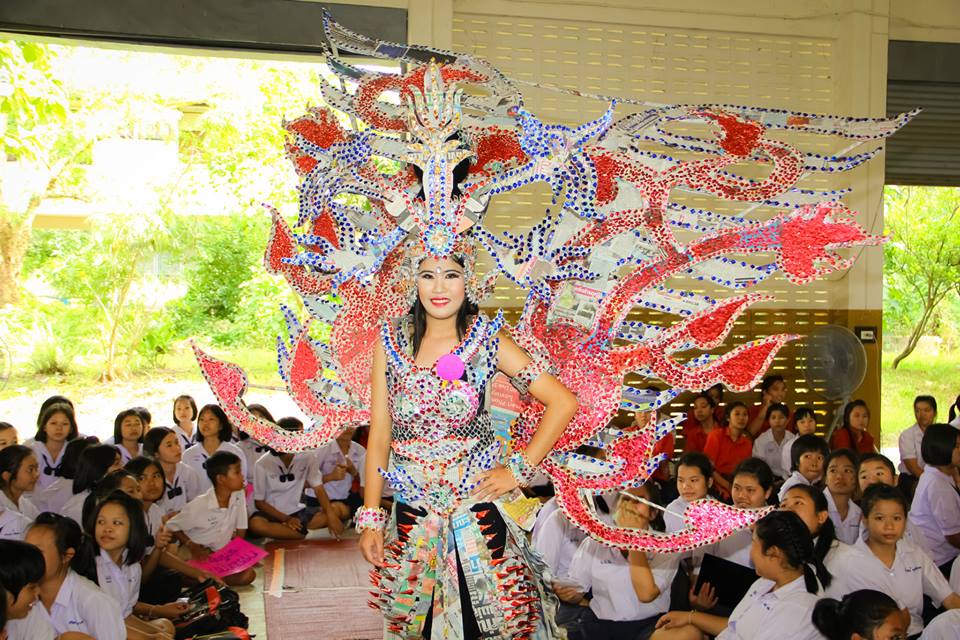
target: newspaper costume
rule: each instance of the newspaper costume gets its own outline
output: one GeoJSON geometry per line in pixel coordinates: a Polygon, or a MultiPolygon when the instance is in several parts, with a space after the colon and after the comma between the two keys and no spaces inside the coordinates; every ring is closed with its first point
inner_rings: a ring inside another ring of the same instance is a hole
{"type": "MultiPolygon", "coordinates": [[[[889,119],[857,119],[733,105],[655,105],[621,102],[635,111],[615,120],[615,102],[597,119],[574,128],[542,122],[526,109],[518,85],[480,58],[447,51],[377,41],[344,29],[328,16],[324,23],[332,80],[321,85],[325,105],[288,124],[288,154],[302,180],[296,233],[276,211],[264,262],[269,272],[282,275],[302,298],[310,317],[304,322],[284,308],[289,335],[278,341],[278,365],[292,397],[316,422],[302,433],[285,432],[249,413],[242,400],[247,380],[240,369],[197,350],[198,361],[220,403],[234,424],[277,451],[297,451],[322,446],[347,426],[369,420],[371,348],[380,339],[386,348],[393,437],[391,466],[382,472],[399,497],[382,572],[374,572],[373,604],[384,611],[387,638],[418,638],[429,611],[432,638],[461,638],[464,632],[456,596],[462,578],[484,638],[553,637],[552,606],[539,563],[510,517],[504,517],[505,542],[489,546],[489,518],[506,510],[503,499],[477,507],[469,498],[476,475],[503,461],[521,478],[543,471],[554,482],[558,504],[572,523],[603,544],[653,553],[682,551],[708,545],[756,521],[765,511],[742,511],[707,498],[687,507],[683,529],[667,534],[618,527],[602,520],[592,508],[592,494],[641,485],[666,457],[652,454],[656,442],[675,428],[678,418],[656,423],[657,410],[680,393],[721,383],[738,392],[755,386],[781,346],[799,336],[775,335],[690,359],[684,352],[713,350],[723,344],[740,313],[766,296],[743,292],[777,271],[799,284],[850,265],[834,249],[881,243],[883,239],[866,233],[837,199],[845,192],[799,188],[798,183],[808,173],[846,171],[870,159],[912,113],[889,119]],[[501,275],[529,292],[519,322],[509,328],[500,317],[477,316],[462,343],[433,369],[415,367],[405,326],[416,293],[414,273],[425,256],[463,258],[468,299],[479,303],[501,275]],[[578,412],[546,458],[533,469],[522,455],[545,410],[525,389],[548,368],[578,397],[578,412]],[[531,355],[533,363],[516,378],[518,413],[505,438],[494,438],[486,413],[500,327],[531,355]],[[489,199],[537,181],[549,184],[558,205],[528,231],[493,233],[483,225],[489,199]],[[849,149],[830,155],[801,150],[769,135],[780,130],[855,141],[849,149]],[[677,189],[746,205],[739,217],[680,205],[671,199],[677,189]],[[339,56],[340,51],[405,63],[403,76],[362,70],[339,56]],[[719,299],[670,288],[670,278],[682,277],[713,282],[735,293],[719,299]],[[670,389],[644,397],[623,382],[628,372],[658,380],[670,389]],[[626,432],[607,426],[620,409],[642,413],[641,427],[626,432]],[[659,326],[625,319],[634,308],[657,309],[670,319],[659,326]],[[572,452],[587,443],[605,448],[603,462],[572,452]],[[480,250],[492,258],[493,268],[481,278],[474,267],[480,250]],[[734,165],[765,166],[762,179],[742,177],[734,165]],[[776,213],[762,222],[747,217],[760,204],[776,213]],[[455,185],[454,167],[469,159],[467,177],[455,185]],[[365,125],[354,130],[341,126],[338,111],[365,125]]],[[[386,526],[386,518],[364,513],[364,526],[386,526]]]]}

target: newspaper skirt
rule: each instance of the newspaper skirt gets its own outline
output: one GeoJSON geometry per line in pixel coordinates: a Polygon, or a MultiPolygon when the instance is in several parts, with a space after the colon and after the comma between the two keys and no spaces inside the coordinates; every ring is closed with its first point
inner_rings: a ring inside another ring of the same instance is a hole
{"type": "Polygon", "coordinates": [[[474,640],[550,640],[567,637],[554,621],[557,600],[545,582],[546,566],[528,544],[524,531],[494,503],[463,504],[447,517],[398,501],[394,510],[396,527],[390,530],[385,545],[385,566],[372,572],[374,587],[371,604],[382,611],[385,619],[384,638],[388,640],[474,640]]]}

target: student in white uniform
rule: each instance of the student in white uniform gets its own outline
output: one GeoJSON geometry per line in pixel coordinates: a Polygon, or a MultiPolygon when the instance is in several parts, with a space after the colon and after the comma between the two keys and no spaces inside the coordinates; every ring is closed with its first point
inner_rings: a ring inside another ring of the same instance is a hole
{"type": "Polygon", "coordinates": [[[0,451],[0,508],[7,509],[20,513],[30,521],[34,520],[39,513],[27,494],[35,490],[40,473],[36,455],[31,449],[23,445],[13,445],[0,451]]]}
{"type": "Polygon", "coordinates": [[[863,640],[887,640],[897,638],[905,638],[909,622],[909,616],[905,616],[895,601],[886,594],[872,589],[863,589],[846,594],[841,600],[830,598],[823,598],[818,601],[813,611],[813,623],[823,636],[829,640],[849,640],[854,637],[863,640]]]}
{"type": "Polygon", "coordinates": [[[948,424],[933,424],[927,428],[922,440],[921,454],[925,464],[924,472],[918,483],[910,509],[910,519],[920,531],[926,542],[925,546],[934,562],[946,575],[953,560],[960,555],[960,498],[954,478],[960,462],[960,431],[948,424]]]}
{"type": "MultiPolygon", "coordinates": [[[[897,479],[896,468],[891,460],[882,454],[876,453],[863,454],[858,463],[858,479],[861,496],[871,484],[881,483],[893,487],[897,486],[897,479]]],[[[908,516],[903,539],[924,549],[929,554],[924,536],[908,516]]],[[[861,523],[859,529],[859,537],[865,540],[868,534],[867,529],[861,515],[861,523]]]]}
{"type": "Polygon", "coordinates": [[[73,519],[82,526],[83,522],[83,508],[85,500],[95,485],[109,473],[121,468],[121,454],[114,445],[101,444],[90,447],[81,453],[72,487],[73,493],[63,507],[62,514],[73,519]]]}
{"type": "Polygon", "coordinates": [[[317,451],[317,457],[326,492],[333,505],[336,514],[343,520],[350,518],[363,503],[362,493],[364,478],[362,472],[364,467],[366,452],[365,447],[352,440],[356,428],[347,428],[332,442],[317,451]],[[353,478],[360,478],[360,493],[352,491],[353,478]]]}
{"type": "Polygon", "coordinates": [[[787,510],[797,514],[807,526],[815,547],[815,555],[826,567],[831,574],[836,575],[836,564],[852,551],[852,547],[836,539],[835,528],[830,516],[826,498],[822,492],[809,485],[796,485],[787,492],[780,504],[781,510],[787,510]]]}
{"type": "Polygon", "coordinates": [[[926,553],[918,547],[902,539],[907,516],[906,499],[899,489],[876,483],[867,489],[861,503],[869,534],[867,540],[858,540],[850,554],[841,559],[836,568],[838,586],[830,592],[837,595],[864,588],[880,590],[894,598],[900,607],[908,609],[911,617],[908,633],[913,636],[923,631],[923,595],[930,596],[934,605],[952,609],[960,607],[960,597],[952,591],[946,579],[926,553]]]}
{"type": "Polygon", "coordinates": [[[44,574],[44,557],[37,548],[20,541],[0,540],[0,578],[0,596],[5,600],[2,604],[7,623],[5,628],[0,620],[0,637],[6,628],[8,640],[51,640],[55,637],[51,627],[35,614],[31,615],[39,594],[39,584],[44,574]]]}
{"type": "Polygon", "coordinates": [[[76,439],[79,435],[77,424],[72,406],[64,403],[55,402],[51,404],[42,411],[38,423],[38,429],[33,441],[30,446],[36,454],[40,469],[40,477],[37,488],[42,489],[54,482],[61,472],[61,467],[66,445],[69,441],[76,439]]]}
{"type": "Polygon", "coordinates": [[[857,489],[857,454],[849,449],[838,449],[831,452],[827,459],[824,495],[827,501],[830,518],[834,524],[837,539],[847,544],[853,544],[859,536],[861,520],[861,510],[853,499],[857,489]]]}
{"type": "MultiPolygon", "coordinates": [[[[754,457],[742,461],[735,470],[731,490],[734,506],[743,509],[759,509],[767,506],[772,492],[774,478],[772,470],[764,460],[754,457]]],[[[752,530],[744,529],[734,533],[707,549],[708,553],[749,568],[754,568],[750,556],[750,549],[752,545],[752,530]]]]}
{"type": "MultiPolygon", "coordinates": [[[[188,503],[185,508],[167,522],[167,526],[191,557],[201,559],[224,547],[235,537],[244,538],[248,524],[244,491],[245,481],[239,456],[228,452],[217,452],[208,459],[206,472],[213,488],[188,503]]],[[[250,584],[256,577],[253,568],[223,578],[226,583],[232,585],[250,584]]]]}
{"type": "Polygon", "coordinates": [[[40,584],[40,601],[35,608],[39,610],[58,635],[70,632],[82,633],[100,640],[123,640],[127,635],[119,604],[91,581],[72,570],[71,563],[76,562],[82,565],[93,561],[86,548],[79,525],[71,519],[57,514],[43,512],[27,532],[26,542],[36,546],[42,552],[45,562],[45,572],[40,584]]]}
{"type": "MultiPolygon", "coordinates": [[[[580,637],[601,640],[644,640],[650,637],[659,616],[669,610],[671,584],[680,560],[676,554],[649,554],[639,551],[628,551],[625,556],[620,550],[599,543],[590,538],[585,538],[578,548],[571,562],[566,582],[571,585],[574,594],[558,589],[571,604],[587,604],[580,625],[580,637]],[[586,603],[584,595],[592,592],[592,598],[586,603]]],[[[613,518],[617,525],[626,528],[663,530],[660,511],[642,502],[620,495],[613,518]]],[[[630,494],[655,503],[660,498],[655,485],[649,483],[641,487],[628,490],[630,494]]]]}
{"type": "Polygon", "coordinates": [[[95,562],[87,577],[96,583],[119,604],[129,636],[143,635],[151,637],[159,633],[170,637],[174,636],[174,624],[166,617],[177,618],[189,610],[186,604],[173,602],[163,605],[150,605],[138,602],[142,572],[141,562],[150,539],[141,505],[137,499],[121,491],[115,491],[95,505],[92,515],[87,521],[87,532],[95,543],[95,562]]]}
{"type": "Polygon", "coordinates": [[[115,419],[113,435],[106,443],[116,446],[121,455],[121,464],[125,464],[131,459],[141,454],[143,439],[147,430],[141,418],[140,412],[136,409],[131,408],[118,413],[115,419]]]}
{"type": "Polygon", "coordinates": [[[677,490],[680,496],[668,504],[664,513],[665,531],[671,533],[683,529],[684,525],[682,516],[691,502],[707,497],[713,484],[713,466],[709,458],[701,452],[692,452],[681,455],[677,464],[677,490]]]}
{"type": "Polygon", "coordinates": [[[205,489],[212,488],[205,470],[208,458],[218,452],[227,452],[236,455],[240,458],[245,479],[247,474],[246,458],[240,448],[232,442],[233,434],[232,427],[226,415],[218,405],[208,403],[198,413],[197,442],[183,453],[183,462],[195,471],[205,489]]]}
{"type": "Polygon", "coordinates": [[[959,637],[958,630],[960,630],[960,609],[953,609],[942,613],[933,618],[930,623],[925,626],[924,631],[920,636],[920,640],[955,640],[959,637]]]}
{"type": "MultiPolygon", "coordinates": [[[[264,454],[271,451],[269,447],[257,441],[244,432],[240,432],[239,437],[239,441],[235,443],[242,451],[246,460],[247,478],[247,482],[254,486],[255,464],[264,454]]],[[[272,423],[276,424],[277,422],[267,408],[260,404],[254,403],[247,406],[248,410],[259,417],[272,423]]]]}
{"type": "Polygon", "coordinates": [[[751,556],[759,577],[728,618],[697,611],[672,611],[661,617],[657,624],[658,630],[652,637],[656,640],[699,637],[698,633],[716,636],[717,640],[751,640],[770,637],[773,629],[778,640],[820,640],[821,636],[810,622],[821,584],[830,584],[830,575],[815,555],[813,542],[806,526],[795,513],[775,510],[757,522],[751,548],[751,556]]]}
{"type": "Polygon", "coordinates": [[[816,427],[816,414],[811,408],[803,406],[796,409],[794,413],[794,421],[796,429],[796,437],[792,439],[790,444],[782,449],[781,467],[788,476],[791,473],[792,461],[792,445],[796,438],[805,435],[815,435],[816,427]]]}
{"type": "MultiPolygon", "coordinates": [[[[292,540],[303,539],[308,530],[318,529],[330,526],[331,534],[338,538],[343,533],[343,524],[325,491],[319,466],[313,452],[287,453],[282,454],[272,452],[262,456],[255,465],[254,498],[256,510],[249,518],[249,530],[258,536],[292,540]],[[301,500],[305,486],[312,486],[323,511],[305,507],[301,500]]],[[[302,422],[294,417],[280,418],[277,424],[280,428],[295,432],[304,430],[302,422]]]]}
{"type": "Polygon", "coordinates": [[[23,540],[30,521],[20,513],[11,509],[7,509],[0,507],[0,539],[7,540],[23,540]]]}
{"type": "Polygon", "coordinates": [[[789,450],[790,445],[796,436],[787,430],[790,414],[789,408],[785,404],[779,403],[774,403],[766,410],[766,419],[770,425],[770,429],[760,434],[753,443],[753,456],[764,460],[771,468],[777,478],[784,479],[790,475],[790,468],[784,468],[782,463],[784,450],[789,450]]]}
{"type": "Polygon", "coordinates": [[[198,410],[196,402],[192,396],[186,395],[180,395],[174,400],[173,407],[173,425],[172,430],[177,434],[180,439],[182,449],[185,450],[194,444],[195,440],[195,424],[198,414],[198,410]]]}
{"type": "Polygon", "coordinates": [[[179,436],[171,429],[164,427],[157,427],[150,430],[144,438],[144,455],[156,459],[163,469],[165,481],[164,491],[157,503],[166,517],[179,512],[189,502],[201,494],[203,485],[197,473],[182,462],[182,450],[179,436]]]}
{"type": "Polygon", "coordinates": [[[65,504],[73,495],[73,479],[75,478],[80,456],[86,449],[99,444],[99,440],[93,436],[76,438],[67,444],[61,467],[61,476],[43,489],[34,492],[31,499],[39,512],[49,511],[57,513],[61,513],[65,504]]]}
{"type": "Polygon", "coordinates": [[[899,468],[900,474],[899,485],[907,497],[911,499],[917,482],[922,474],[925,466],[921,453],[921,448],[923,435],[927,428],[936,421],[937,409],[936,399],[930,395],[917,395],[914,400],[913,405],[915,417],[915,423],[900,433],[898,443],[901,462],[899,468]]]}
{"type": "Polygon", "coordinates": [[[825,460],[829,454],[829,447],[824,439],[814,435],[807,435],[796,438],[790,445],[791,457],[791,474],[783,484],[778,494],[778,500],[782,501],[785,492],[794,485],[801,484],[819,486],[823,478],[825,460]]]}

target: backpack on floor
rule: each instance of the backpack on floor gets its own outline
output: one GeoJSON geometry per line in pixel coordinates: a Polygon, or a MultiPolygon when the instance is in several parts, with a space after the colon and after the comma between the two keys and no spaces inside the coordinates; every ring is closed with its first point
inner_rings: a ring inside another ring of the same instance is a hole
{"type": "Polygon", "coordinates": [[[231,628],[247,629],[249,620],[240,610],[239,595],[234,591],[211,580],[208,580],[184,593],[189,608],[187,613],[174,622],[176,629],[176,639],[184,640],[201,636],[226,632],[231,628]]]}

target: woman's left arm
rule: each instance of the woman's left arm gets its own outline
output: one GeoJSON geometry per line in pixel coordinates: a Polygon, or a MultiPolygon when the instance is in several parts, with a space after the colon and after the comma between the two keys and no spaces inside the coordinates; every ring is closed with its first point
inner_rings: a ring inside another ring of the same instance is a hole
{"type": "MultiPolygon", "coordinates": [[[[524,451],[524,455],[530,464],[536,466],[546,457],[576,413],[578,406],[576,398],[556,377],[547,372],[543,372],[531,382],[528,389],[530,394],[545,407],[539,426],[524,451]]],[[[498,355],[498,369],[506,375],[513,377],[521,373],[531,362],[530,356],[514,342],[506,332],[502,331],[498,335],[499,340],[498,355]]],[[[484,478],[477,490],[477,495],[481,498],[495,498],[515,488],[519,484],[507,467],[496,467],[484,474],[484,478]]]]}

